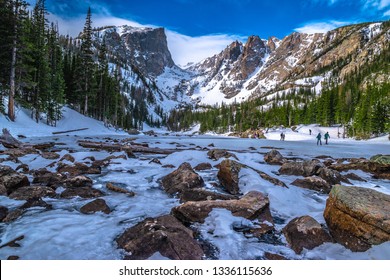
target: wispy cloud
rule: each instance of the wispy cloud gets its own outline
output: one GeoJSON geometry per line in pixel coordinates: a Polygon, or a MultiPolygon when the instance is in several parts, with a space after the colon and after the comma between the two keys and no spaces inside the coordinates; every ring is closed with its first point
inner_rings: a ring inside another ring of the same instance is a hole
{"type": "Polygon", "coordinates": [[[316,22],[312,22],[305,24],[302,26],[295,29],[295,31],[302,33],[312,34],[319,33],[325,33],[331,30],[338,28],[338,27],[347,25],[352,23],[353,22],[329,20],[331,21],[316,22]]]}

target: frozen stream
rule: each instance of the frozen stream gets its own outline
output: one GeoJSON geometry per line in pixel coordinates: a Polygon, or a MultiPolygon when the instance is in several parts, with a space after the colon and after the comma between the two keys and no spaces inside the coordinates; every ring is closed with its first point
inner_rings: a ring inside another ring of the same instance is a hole
{"type": "MultiPolygon", "coordinates": [[[[208,162],[215,166],[218,162],[209,159],[205,148],[212,144],[217,148],[227,149],[235,153],[240,162],[274,176],[279,167],[268,165],[263,161],[263,154],[269,151],[271,147],[278,147],[283,156],[310,159],[321,154],[337,158],[368,158],[376,154],[390,151],[390,142],[362,142],[343,140],[336,140],[327,146],[316,146],[313,140],[290,141],[242,139],[206,136],[161,136],[157,137],[143,136],[136,136],[136,142],[149,144],[150,147],[184,149],[167,156],[137,154],[137,158],[113,160],[113,164],[102,170],[102,174],[89,176],[95,181],[93,187],[99,189],[105,193],[104,199],[112,210],[109,215],[99,212],[88,216],[79,212],[80,207],[93,200],[83,199],[78,197],[73,199],[45,198],[45,201],[53,206],[52,211],[37,207],[28,209],[22,217],[13,222],[0,224],[0,245],[24,234],[24,239],[18,242],[22,246],[17,248],[5,247],[0,249],[0,259],[6,259],[10,256],[18,256],[22,259],[57,260],[70,259],[74,260],[89,259],[95,260],[112,259],[123,259],[124,252],[118,248],[114,239],[127,228],[131,227],[148,217],[155,217],[170,213],[171,209],[179,204],[178,200],[167,195],[160,186],[158,180],[177,168],[163,168],[162,165],[172,164],[177,167],[184,162],[189,162],[193,167],[200,163],[208,162]],[[135,198],[109,191],[105,186],[107,182],[113,182],[135,192],[135,198]],[[162,164],[149,163],[154,157],[158,157],[162,164]]],[[[200,232],[203,239],[209,242],[218,249],[215,257],[221,259],[262,259],[265,252],[277,253],[291,259],[390,259],[390,242],[377,246],[364,253],[354,253],[337,244],[326,243],[310,251],[304,250],[300,256],[287,247],[285,238],[281,234],[278,240],[271,241],[248,238],[232,229],[233,223],[246,222],[243,218],[234,217],[227,210],[215,209],[209,216],[204,224],[195,226],[200,232]]],[[[240,189],[244,193],[254,190],[261,191],[269,196],[272,213],[276,221],[276,229],[280,230],[293,218],[304,215],[309,215],[324,224],[323,214],[327,196],[316,192],[299,188],[291,185],[296,176],[278,176],[290,189],[281,188],[261,179],[255,172],[244,168],[240,174],[240,189]]],[[[61,136],[56,138],[56,142],[64,143],[63,150],[58,153],[62,156],[71,151],[77,162],[82,162],[87,156],[93,156],[99,160],[111,155],[107,152],[92,152],[77,145],[76,141],[85,137],[61,136]]],[[[369,182],[365,183],[351,181],[357,186],[372,188],[378,191],[390,194],[390,180],[373,180],[370,175],[360,171],[352,171],[369,182]]],[[[30,166],[30,170],[46,167],[54,161],[44,159],[38,155],[28,155],[19,159],[30,166]]],[[[210,183],[218,181],[216,177],[217,169],[198,172],[204,179],[207,187],[211,187],[210,183]]],[[[16,201],[1,195],[0,204],[12,210],[22,205],[26,201],[16,201]]],[[[52,136],[26,139],[33,143],[54,141],[52,136]]],[[[93,141],[101,141],[103,137],[87,136],[93,141]]],[[[1,163],[15,168],[18,164],[11,162],[1,163]]],[[[126,136],[109,136],[120,139],[126,136]]],[[[123,153],[113,153],[118,156],[123,153]]],[[[157,254],[154,258],[162,257],[157,254]]],[[[57,192],[62,192],[62,187],[57,192]]]]}

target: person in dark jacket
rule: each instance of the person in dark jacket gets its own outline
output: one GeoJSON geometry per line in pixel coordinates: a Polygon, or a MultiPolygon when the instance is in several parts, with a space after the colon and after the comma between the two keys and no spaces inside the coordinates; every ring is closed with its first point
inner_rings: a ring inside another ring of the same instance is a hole
{"type": "Polygon", "coordinates": [[[326,133],[324,136],[326,146],[328,144],[328,140],[330,137],[329,132],[326,132],[326,133]]]}
{"type": "Polygon", "coordinates": [[[317,146],[318,144],[322,145],[322,141],[321,140],[322,136],[321,133],[318,133],[317,137],[316,135],[317,141],[317,146]]]}

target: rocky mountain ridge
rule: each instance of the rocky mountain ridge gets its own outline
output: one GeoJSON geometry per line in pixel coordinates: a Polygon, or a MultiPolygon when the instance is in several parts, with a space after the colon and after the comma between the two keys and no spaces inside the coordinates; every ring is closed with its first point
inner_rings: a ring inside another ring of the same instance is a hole
{"type": "MultiPolygon", "coordinates": [[[[281,40],[273,37],[266,40],[254,35],[250,36],[245,44],[238,41],[233,42],[218,54],[192,65],[185,69],[180,69],[174,62],[168,48],[167,39],[163,28],[138,28],[126,26],[116,27],[106,27],[97,30],[97,38],[104,38],[107,46],[118,64],[132,64],[132,70],[139,77],[134,80],[142,80],[146,86],[151,86],[155,95],[158,95],[155,102],[167,112],[173,108],[185,104],[203,104],[212,105],[226,103],[241,102],[250,98],[267,98],[275,92],[287,91],[292,88],[309,88],[316,89],[317,93],[321,91],[323,82],[330,79],[340,81],[361,66],[374,60],[376,55],[388,46],[390,39],[390,29],[388,24],[380,23],[366,23],[342,27],[325,33],[307,34],[294,32],[281,40]]],[[[378,79],[383,82],[390,79],[383,75],[378,79]]]]}

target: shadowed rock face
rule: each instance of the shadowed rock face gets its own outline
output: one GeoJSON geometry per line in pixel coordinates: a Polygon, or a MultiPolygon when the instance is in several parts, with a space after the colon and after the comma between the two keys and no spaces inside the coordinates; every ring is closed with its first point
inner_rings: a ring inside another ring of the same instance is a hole
{"type": "Polygon", "coordinates": [[[324,216],[332,237],[339,243],[353,251],[365,251],[373,245],[377,245],[390,240],[390,196],[370,189],[355,187],[347,187],[336,184],[332,190],[327,201],[324,216]]]}
{"type": "Polygon", "coordinates": [[[24,175],[20,173],[14,171],[11,167],[2,165],[0,165],[0,195],[8,195],[10,194],[17,189],[25,186],[29,186],[30,184],[29,180],[28,180],[27,176],[24,175]]]}
{"type": "Polygon", "coordinates": [[[222,161],[220,165],[220,169],[217,175],[218,178],[221,184],[227,191],[228,192],[233,195],[236,195],[240,193],[239,185],[239,173],[241,169],[241,164],[238,163],[232,160],[227,159],[222,161]]]}
{"type": "Polygon", "coordinates": [[[182,163],[178,169],[169,174],[162,178],[161,182],[163,187],[165,191],[169,194],[181,193],[185,190],[199,188],[203,186],[204,182],[202,178],[194,171],[189,163],[182,163]]]}
{"type": "Polygon", "coordinates": [[[327,233],[315,219],[309,216],[305,216],[297,218],[290,221],[283,230],[284,235],[286,236],[287,241],[292,249],[298,254],[300,254],[304,248],[308,249],[312,249],[326,242],[332,242],[332,240],[328,233],[327,233]]]}
{"type": "Polygon", "coordinates": [[[116,240],[119,247],[130,253],[126,258],[138,260],[141,259],[146,259],[153,255],[154,253],[159,252],[165,257],[176,260],[201,260],[204,253],[200,246],[194,238],[192,231],[184,226],[174,217],[170,215],[168,215],[155,218],[149,218],[133,227],[128,229],[116,240]]]}

